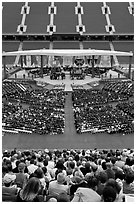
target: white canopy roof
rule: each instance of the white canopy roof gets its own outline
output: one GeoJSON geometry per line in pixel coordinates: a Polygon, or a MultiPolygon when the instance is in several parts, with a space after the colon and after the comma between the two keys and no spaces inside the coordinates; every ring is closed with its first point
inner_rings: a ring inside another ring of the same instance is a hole
{"type": "Polygon", "coordinates": [[[8,56],[25,55],[38,55],[55,56],[90,56],[95,55],[114,56],[112,55],[121,56],[133,56],[133,53],[131,52],[122,52],[118,51],[104,50],[87,49],[56,49],[42,49],[38,50],[28,50],[18,51],[8,52],[4,52],[3,51],[2,56],[8,56]]]}

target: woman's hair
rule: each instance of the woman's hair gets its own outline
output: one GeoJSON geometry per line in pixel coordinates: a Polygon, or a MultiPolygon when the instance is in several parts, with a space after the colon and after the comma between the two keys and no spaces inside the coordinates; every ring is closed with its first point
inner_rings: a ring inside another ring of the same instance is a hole
{"type": "Polygon", "coordinates": [[[121,188],[117,182],[115,182],[117,181],[111,178],[107,181],[105,186],[110,187],[110,186],[114,188],[117,194],[119,194],[121,189],[121,188]]]}
{"type": "Polygon", "coordinates": [[[37,195],[40,189],[40,182],[38,178],[34,177],[32,177],[25,186],[23,190],[21,192],[21,196],[22,200],[27,201],[33,201],[33,200],[37,195]]]}
{"type": "Polygon", "coordinates": [[[103,201],[106,202],[114,202],[116,198],[117,194],[116,195],[116,190],[111,186],[105,186],[103,190],[102,197],[103,197],[103,201]]]}
{"type": "Polygon", "coordinates": [[[132,172],[128,172],[130,173],[126,173],[125,176],[124,180],[125,180],[127,184],[129,184],[133,182],[134,180],[134,173],[132,172]]]}

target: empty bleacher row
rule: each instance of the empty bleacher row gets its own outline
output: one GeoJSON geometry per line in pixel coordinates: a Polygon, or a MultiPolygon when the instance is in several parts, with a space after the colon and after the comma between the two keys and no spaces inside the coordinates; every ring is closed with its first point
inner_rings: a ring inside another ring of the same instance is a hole
{"type": "MultiPolygon", "coordinates": [[[[29,2],[26,8],[29,7],[29,13],[22,13],[22,6],[25,5],[21,2],[3,2],[3,6],[2,15],[3,19],[2,30],[3,34],[13,33],[11,34],[19,33],[18,27],[22,22],[22,14],[26,15],[25,21],[23,26],[26,26],[26,29],[22,30],[24,34],[45,34],[49,33],[48,30],[48,25],[56,26],[54,32],[59,33],[80,33],[76,27],[79,23],[78,18],[75,7],[77,7],[77,2],[56,2],[51,6],[51,2],[29,2]],[[49,7],[53,8],[51,11],[53,15],[53,24],[49,21],[51,20],[51,16],[49,12],[49,7]],[[54,12],[56,7],[56,13],[54,12]]],[[[85,26],[85,30],[84,34],[88,33],[89,34],[106,34],[107,32],[105,28],[107,24],[105,16],[102,12],[103,2],[83,2],[78,7],[80,11],[78,11],[81,16],[81,28],[83,24],[85,26]],[[83,12],[82,14],[81,9],[83,12]]],[[[133,15],[130,14],[129,9],[130,6],[128,2],[108,2],[107,5],[110,9],[111,14],[110,12],[109,16],[112,24],[115,28],[115,33],[118,34],[124,33],[127,34],[132,34],[134,31],[134,22],[133,15]]]]}

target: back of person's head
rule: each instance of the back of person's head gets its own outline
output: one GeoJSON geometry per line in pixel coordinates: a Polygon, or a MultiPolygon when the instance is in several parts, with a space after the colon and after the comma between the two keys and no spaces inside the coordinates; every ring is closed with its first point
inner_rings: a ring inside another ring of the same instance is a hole
{"type": "Polygon", "coordinates": [[[118,170],[115,172],[115,179],[119,179],[118,178],[121,180],[125,179],[124,178],[124,175],[122,171],[118,170]]]}
{"type": "Polygon", "coordinates": [[[103,170],[106,170],[107,169],[106,162],[102,162],[102,165],[101,163],[103,170]]]}
{"type": "Polygon", "coordinates": [[[65,175],[63,173],[59,173],[57,176],[57,182],[61,184],[63,184],[65,181],[65,175]]]}
{"type": "Polygon", "coordinates": [[[25,201],[33,201],[33,200],[38,193],[40,189],[40,185],[41,187],[39,179],[35,177],[31,177],[33,178],[30,178],[28,182],[23,189],[22,194],[22,199],[25,201]]]}
{"type": "Polygon", "coordinates": [[[48,166],[48,160],[46,158],[43,162],[43,163],[45,167],[48,166]]]}
{"type": "Polygon", "coordinates": [[[61,160],[57,162],[56,167],[58,169],[64,170],[65,168],[62,161],[61,160]]]}
{"type": "Polygon", "coordinates": [[[90,165],[91,166],[89,162],[86,162],[85,164],[85,168],[88,169],[90,169],[90,165]]]}
{"type": "Polygon", "coordinates": [[[6,173],[8,173],[8,169],[7,165],[2,165],[2,171],[3,175],[6,173]]]}
{"type": "Polygon", "coordinates": [[[47,169],[44,165],[44,167],[42,167],[43,173],[46,174],[47,173],[47,169]]]}
{"type": "Polygon", "coordinates": [[[70,202],[70,199],[66,192],[63,192],[59,194],[57,198],[57,201],[60,202],[70,202]]]}
{"type": "Polygon", "coordinates": [[[106,172],[104,171],[103,171],[99,173],[98,176],[99,181],[103,184],[108,180],[108,177],[106,172]]]}
{"type": "Polygon", "coordinates": [[[38,179],[43,178],[43,170],[41,168],[37,168],[34,172],[35,177],[40,178],[38,179]]]}
{"type": "Polygon", "coordinates": [[[94,189],[92,190],[96,190],[96,188],[98,184],[98,179],[97,178],[92,176],[92,177],[89,178],[87,182],[89,188],[94,189]]]}
{"type": "Polygon", "coordinates": [[[45,202],[57,202],[57,199],[53,197],[51,198],[47,201],[45,202]]]}
{"type": "Polygon", "coordinates": [[[116,162],[116,158],[114,157],[111,158],[111,163],[114,165],[116,162]]]}
{"type": "Polygon", "coordinates": [[[12,165],[10,164],[7,165],[8,169],[8,172],[12,172],[12,165]]]}
{"type": "Polygon", "coordinates": [[[125,176],[124,180],[125,180],[127,184],[129,184],[133,182],[134,180],[134,173],[131,171],[125,174],[125,176]]]}
{"type": "Polygon", "coordinates": [[[35,160],[33,159],[31,159],[30,162],[30,164],[35,164],[35,160]]]}
{"type": "Polygon", "coordinates": [[[77,153],[75,156],[75,161],[78,162],[79,160],[79,155],[77,153]]]}
{"type": "Polygon", "coordinates": [[[108,168],[107,170],[106,168],[106,172],[109,180],[111,178],[114,179],[115,179],[115,173],[112,169],[108,168]]]}
{"type": "Polygon", "coordinates": [[[73,169],[75,168],[75,164],[72,160],[69,164],[70,168],[73,169]]]}
{"type": "Polygon", "coordinates": [[[121,189],[120,185],[117,183],[115,179],[110,178],[106,183],[105,186],[109,187],[110,186],[114,188],[117,194],[119,194],[121,189]]]}
{"type": "Polygon", "coordinates": [[[111,186],[105,186],[103,190],[102,197],[102,198],[104,202],[114,202],[116,198],[117,195],[115,189],[111,186]]]}
{"type": "Polygon", "coordinates": [[[25,163],[21,163],[23,162],[19,163],[18,168],[19,173],[20,172],[24,172],[25,168],[25,163]]]}

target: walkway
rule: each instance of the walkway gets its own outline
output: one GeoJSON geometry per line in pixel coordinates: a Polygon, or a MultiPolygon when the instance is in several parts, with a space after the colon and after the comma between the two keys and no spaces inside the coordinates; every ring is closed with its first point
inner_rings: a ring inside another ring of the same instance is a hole
{"type": "Polygon", "coordinates": [[[72,93],[70,92],[71,93],[67,93],[66,97],[65,108],[65,134],[68,138],[69,136],[69,140],[73,140],[73,136],[76,134],[76,130],[74,124],[74,116],[72,106],[72,93]]]}

